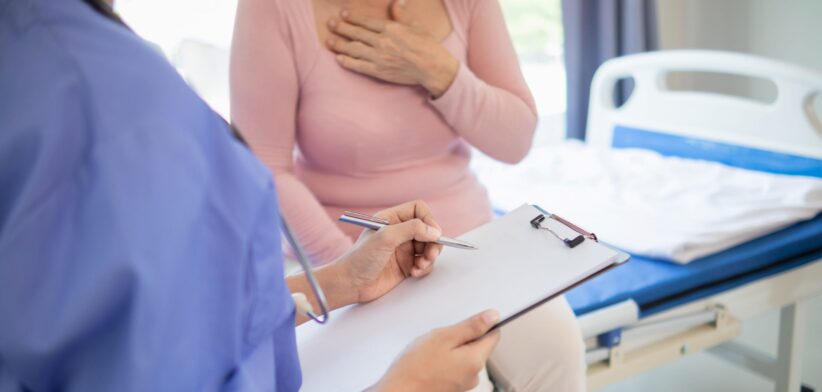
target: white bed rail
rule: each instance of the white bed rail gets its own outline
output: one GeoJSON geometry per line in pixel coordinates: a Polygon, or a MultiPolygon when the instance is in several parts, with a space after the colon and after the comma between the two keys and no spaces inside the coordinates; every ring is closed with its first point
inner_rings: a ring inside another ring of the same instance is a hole
{"type": "MultiPolygon", "coordinates": [[[[613,146],[615,128],[619,126],[685,137],[688,144],[701,145],[698,141],[710,141],[818,159],[822,159],[822,120],[812,107],[814,98],[822,100],[822,72],[749,55],[713,51],[685,50],[639,54],[610,60],[598,69],[592,82],[587,134],[587,143],[607,147],[613,146]],[[776,98],[770,103],[733,95],[694,90],[673,89],[668,86],[668,74],[699,72],[726,74],[770,81],[776,87],[776,98]],[[622,106],[615,105],[614,93],[619,80],[632,78],[635,84],[632,94],[622,106]]],[[[801,385],[802,317],[800,302],[822,293],[822,259],[798,268],[681,306],[639,322],[620,325],[624,332],[615,346],[596,345],[589,347],[588,358],[592,362],[588,372],[589,388],[597,388],[699,350],[712,348],[735,337],[739,333],[740,322],[762,312],[781,308],[778,357],[772,358],[735,342],[712,351],[724,358],[773,379],[776,392],[798,391],[801,385]],[[680,321],[683,314],[690,322],[692,317],[699,325],[684,332],[655,341],[656,336],[640,339],[641,332],[680,321]],[[711,311],[720,309],[715,321],[710,320],[711,311]],[[649,323],[649,328],[631,328],[649,323]]],[[[613,326],[598,315],[590,318],[586,338],[613,326]]],[[[614,315],[606,309],[600,315],[614,315]]]]}
{"type": "Polygon", "coordinates": [[[589,143],[610,146],[614,126],[620,125],[684,136],[817,158],[822,158],[822,123],[812,108],[814,96],[822,95],[822,73],[793,65],[749,55],[715,51],[684,50],[653,52],[622,57],[608,61],[599,68],[592,83],[589,109],[587,138],[589,143]],[[769,80],[776,86],[776,100],[771,104],[736,96],[699,91],[670,90],[666,82],[667,75],[673,72],[705,72],[729,74],[769,80]],[[614,90],[619,79],[634,78],[635,89],[623,106],[617,107],[614,103],[614,90]]]}

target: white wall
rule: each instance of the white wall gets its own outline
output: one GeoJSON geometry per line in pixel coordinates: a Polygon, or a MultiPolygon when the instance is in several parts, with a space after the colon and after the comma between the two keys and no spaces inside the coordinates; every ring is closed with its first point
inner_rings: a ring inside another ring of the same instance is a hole
{"type": "MultiPolygon", "coordinates": [[[[658,0],[658,6],[661,49],[713,49],[748,53],[801,65],[822,72],[822,0],[658,0]]],[[[760,97],[768,94],[759,86],[743,81],[719,77],[698,79],[691,77],[674,80],[676,86],[702,89],[760,97]]],[[[822,99],[817,99],[817,110],[822,114],[822,99]]]]}
{"type": "Polygon", "coordinates": [[[822,1],[818,0],[756,0],[750,11],[750,49],[752,53],[784,60],[816,69],[822,72],[822,1]]]}
{"type": "Polygon", "coordinates": [[[822,1],[818,0],[658,0],[660,35],[660,44],[663,49],[698,48],[728,50],[750,53],[791,62],[822,71],[822,1]]]}

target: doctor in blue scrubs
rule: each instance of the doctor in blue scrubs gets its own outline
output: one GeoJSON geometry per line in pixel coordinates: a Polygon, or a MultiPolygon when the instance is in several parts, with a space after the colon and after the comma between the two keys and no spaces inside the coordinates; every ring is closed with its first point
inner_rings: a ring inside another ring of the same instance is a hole
{"type": "MultiPolygon", "coordinates": [[[[185,84],[170,65],[124,25],[102,0],[0,0],[0,391],[75,390],[194,391],[205,390],[299,390],[301,379],[294,330],[306,318],[296,315],[290,292],[311,292],[303,275],[283,277],[278,207],[272,176],[232,134],[228,126],[185,84]]],[[[439,237],[439,229],[424,203],[412,202],[380,213],[396,223],[379,231],[364,233],[351,252],[315,273],[333,308],[377,299],[405,279],[419,279],[430,272],[440,248],[431,242],[439,237]]],[[[452,326],[439,329],[413,342],[374,388],[378,390],[465,390],[477,383],[477,374],[499,338],[496,333],[482,337],[499,316],[491,310],[452,326]]],[[[327,353],[344,361],[347,354],[328,347],[327,353]]]]}

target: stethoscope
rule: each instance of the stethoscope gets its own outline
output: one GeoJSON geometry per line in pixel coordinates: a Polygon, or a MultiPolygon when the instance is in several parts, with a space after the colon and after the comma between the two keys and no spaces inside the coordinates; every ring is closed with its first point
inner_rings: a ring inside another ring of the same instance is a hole
{"type": "MultiPolygon", "coordinates": [[[[297,311],[320,324],[324,324],[328,321],[329,315],[327,301],[323,291],[317,280],[312,267],[301,246],[296,239],[281,210],[279,212],[281,230],[289,244],[293,250],[298,262],[301,266],[308,282],[320,308],[320,315],[317,314],[308,300],[304,293],[292,293],[292,299],[295,304],[297,311]]],[[[84,0],[90,7],[102,15],[127,28],[128,27],[113,10],[110,5],[102,0],[84,0]]],[[[237,141],[248,148],[246,141],[234,126],[226,121],[226,124],[237,141]]],[[[222,119],[216,112],[215,115],[222,119]]]]}
{"type": "Polygon", "coordinates": [[[289,244],[292,248],[299,263],[303,269],[306,278],[320,307],[321,315],[317,316],[312,306],[303,293],[293,293],[292,298],[298,311],[320,324],[324,324],[328,321],[329,315],[327,307],[327,301],[323,291],[316,279],[313,269],[304,253],[302,248],[298,242],[280,210],[279,213],[280,217],[281,229],[289,244]]]}

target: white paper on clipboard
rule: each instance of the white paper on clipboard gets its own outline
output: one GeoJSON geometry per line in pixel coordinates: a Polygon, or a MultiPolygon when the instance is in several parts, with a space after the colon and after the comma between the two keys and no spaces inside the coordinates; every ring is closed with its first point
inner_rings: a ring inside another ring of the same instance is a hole
{"type": "MultiPolygon", "coordinates": [[[[362,390],[376,383],[395,358],[411,341],[435,328],[453,324],[486,309],[497,309],[500,313],[502,322],[541,302],[560,293],[602,271],[628,260],[628,255],[589,239],[573,249],[544,230],[537,230],[529,224],[532,219],[543,212],[533,206],[523,205],[506,215],[459,237],[477,246],[478,250],[444,248],[432,273],[423,279],[409,279],[381,298],[368,304],[351,306],[332,312],[328,324],[322,325],[309,322],[297,328],[297,341],[303,376],[303,391],[362,390]]],[[[562,236],[575,237],[576,233],[560,223],[547,219],[542,226],[549,226],[562,236]]]]}

